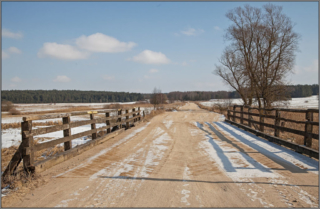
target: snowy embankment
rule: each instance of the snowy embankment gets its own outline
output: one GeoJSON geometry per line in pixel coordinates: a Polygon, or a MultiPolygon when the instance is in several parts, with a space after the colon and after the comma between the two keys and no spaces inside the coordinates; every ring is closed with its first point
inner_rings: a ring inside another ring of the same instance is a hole
{"type": "MultiPolygon", "coordinates": [[[[288,108],[301,109],[314,108],[318,109],[319,107],[319,102],[318,97],[319,96],[315,95],[314,96],[298,98],[293,98],[290,100],[283,102],[275,102],[274,105],[278,107],[284,107],[288,108]]],[[[244,102],[240,99],[214,99],[204,102],[200,102],[202,105],[211,107],[212,106],[215,104],[231,103],[234,105],[242,105],[243,103],[244,102]]]]}

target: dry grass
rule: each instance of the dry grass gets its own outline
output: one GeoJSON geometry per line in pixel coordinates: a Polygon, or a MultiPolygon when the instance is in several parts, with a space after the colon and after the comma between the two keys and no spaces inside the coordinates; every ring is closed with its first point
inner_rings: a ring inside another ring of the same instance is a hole
{"type": "Polygon", "coordinates": [[[8,111],[9,115],[21,115],[21,112],[19,111],[15,108],[12,108],[8,111]]]}

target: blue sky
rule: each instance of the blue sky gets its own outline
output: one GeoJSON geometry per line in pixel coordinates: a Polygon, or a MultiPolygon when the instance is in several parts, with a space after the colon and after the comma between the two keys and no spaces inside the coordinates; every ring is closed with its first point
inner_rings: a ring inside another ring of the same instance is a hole
{"type": "MultiPolygon", "coordinates": [[[[2,89],[66,89],[133,92],[150,93],[154,87],[159,87],[163,92],[178,91],[208,91],[231,90],[228,86],[224,85],[220,78],[212,74],[215,66],[223,50],[227,44],[223,38],[226,28],[232,23],[224,16],[230,9],[247,4],[261,8],[267,2],[2,2],[2,89]]],[[[298,53],[296,59],[295,73],[287,78],[293,84],[313,84],[318,82],[318,2],[273,2],[273,4],[283,6],[283,12],[290,17],[295,24],[295,31],[301,35],[298,53]]]]}

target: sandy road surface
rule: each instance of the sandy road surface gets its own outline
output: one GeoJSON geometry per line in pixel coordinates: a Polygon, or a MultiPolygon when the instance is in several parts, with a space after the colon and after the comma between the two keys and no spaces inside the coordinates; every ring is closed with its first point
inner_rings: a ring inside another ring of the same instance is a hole
{"type": "Polygon", "coordinates": [[[241,130],[223,122],[218,122],[222,118],[217,114],[208,112],[200,109],[193,103],[188,103],[177,112],[169,112],[156,116],[148,123],[143,123],[69,161],[52,168],[43,174],[50,177],[48,183],[27,194],[24,198],[2,206],[17,207],[318,207],[318,162],[258,138],[251,134],[247,134],[241,130]]]}

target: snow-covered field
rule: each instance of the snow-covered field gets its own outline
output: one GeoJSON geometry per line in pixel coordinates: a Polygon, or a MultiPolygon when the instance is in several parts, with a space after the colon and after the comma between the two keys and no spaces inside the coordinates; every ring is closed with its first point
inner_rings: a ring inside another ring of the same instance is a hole
{"type": "MultiPolygon", "coordinates": [[[[315,95],[314,96],[298,98],[291,98],[293,99],[286,102],[279,102],[274,104],[279,107],[284,107],[297,109],[301,109],[314,108],[318,109],[319,107],[319,102],[318,97],[319,96],[315,95]]],[[[201,102],[202,105],[207,106],[212,106],[215,104],[224,103],[229,100],[221,99],[213,99],[205,102],[201,102]]],[[[241,99],[230,99],[230,102],[235,105],[242,105],[243,103],[241,99]]]]}
{"type": "Polygon", "coordinates": [[[126,102],[122,103],[120,102],[117,102],[113,103],[63,103],[49,104],[51,103],[41,104],[37,103],[33,104],[15,104],[16,109],[20,111],[21,112],[32,112],[36,111],[38,112],[43,111],[47,111],[60,109],[64,109],[70,107],[80,107],[80,106],[96,108],[102,108],[106,105],[115,104],[134,104],[137,102],[126,102]]]}

